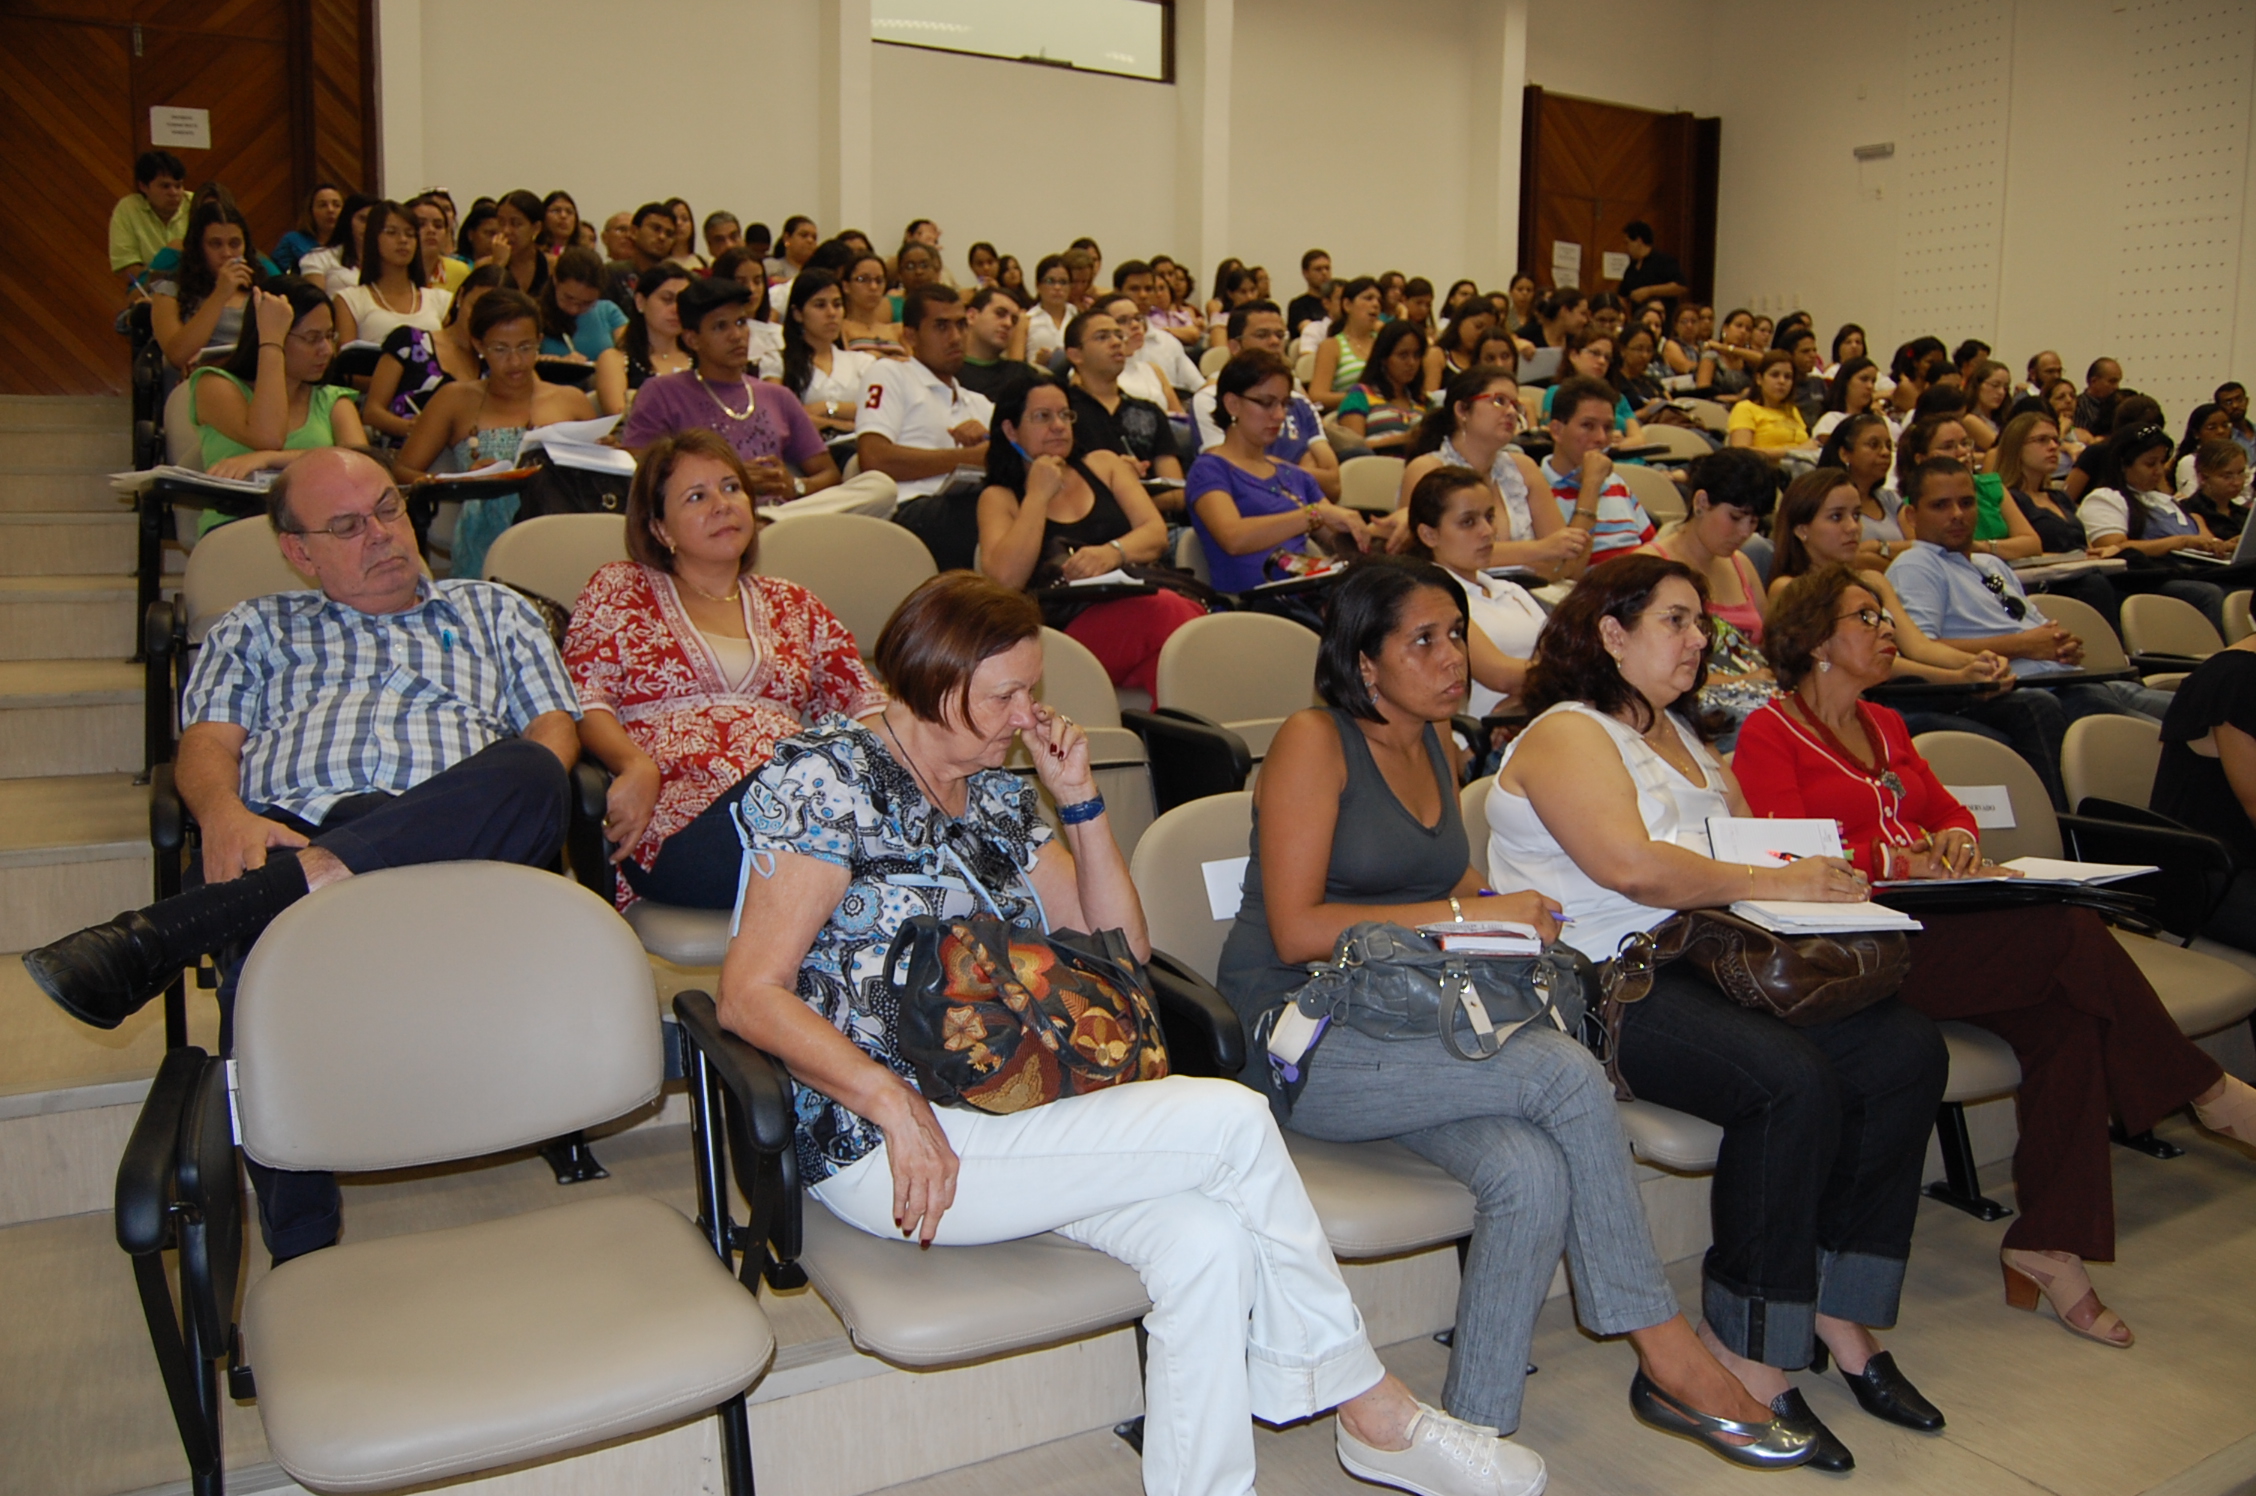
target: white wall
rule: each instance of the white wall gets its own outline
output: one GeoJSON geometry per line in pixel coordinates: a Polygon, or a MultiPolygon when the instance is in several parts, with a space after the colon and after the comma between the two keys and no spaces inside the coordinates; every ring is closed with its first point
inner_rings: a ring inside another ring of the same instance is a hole
{"type": "Polygon", "coordinates": [[[572,193],[584,217],[596,221],[654,198],[684,196],[700,217],[719,208],[778,227],[784,214],[810,210],[818,197],[816,7],[801,0],[672,0],[635,10],[600,0],[444,0],[380,0],[382,90],[387,115],[401,104],[420,119],[420,160],[407,155],[415,131],[385,119],[384,187],[396,197],[441,184],[465,207],[473,198],[523,187],[542,195],[558,187],[572,193]],[[743,120],[741,143],[731,143],[716,121],[743,120]],[[728,60],[739,61],[740,85],[726,82],[728,60]]]}
{"type": "Polygon", "coordinates": [[[1085,234],[1097,240],[1109,263],[1173,250],[1176,240],[1176,90],[1169,85],[1124,78],[1082,75],[1009,61],[882,44],[873,48],[873,222],[862,226],[875,243],[888,248],[909,220],[927,216],[940,224],[949,267],[962,278],[969,244],[983,239],[1020,258],[1031,282],[1038,258],[1085,234]]]}
{"type": "MultiPolygon", "coordinates": [[[[1716,0],[1529,0],[1527,82],[1552,92],[1664,112],[1689,111],[1704,115],[1717,113],[1711,87],[1711,68],[1717,47],[1727,40],[1719,34],[1720,8],[1716,0]]],[[[1745,58],[1746,50],[1733,44],[1729,49],[1733,58],[1745,58]]]]}

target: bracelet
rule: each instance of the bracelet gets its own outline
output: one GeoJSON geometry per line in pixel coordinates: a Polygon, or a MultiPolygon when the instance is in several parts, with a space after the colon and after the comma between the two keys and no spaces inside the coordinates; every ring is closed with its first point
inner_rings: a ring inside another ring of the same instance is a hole
{"type": "Polygon", "coordinates": [[[1599,516],[1597,509],[1586,509],[1578,508],[1573,511],[1573,518],[1597,520],[1599,516]]]}
{"type": "Polygon", "coordinates": [[[258,346],[262,349],[266,349],[270,348],[280,350],[284,349],[285,345],[281,342],[277,341],[271,342],[261,342],[258,346]]]}
{"type": "Polygon", "coordinates": [[[1064,825],[1077,825],[1092,821],[1105,814],[1105,804],[1101,794],[1087,800],[1069,805],[1058,806],[1058,817],[1064,825]]]}
{"type": "Polygon", "coordinates": [[[1465,921],[1465,916],[1458,897],[1452,895],[1446,898],[1452,912],[1453,921],[1461,923],[1465,921]]]}

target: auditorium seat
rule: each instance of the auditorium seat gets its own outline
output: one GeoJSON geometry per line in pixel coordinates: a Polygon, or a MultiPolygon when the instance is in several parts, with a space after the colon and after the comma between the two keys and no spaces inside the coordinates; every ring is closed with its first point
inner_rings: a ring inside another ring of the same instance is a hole
{"type": "Polygon", "coordinates": [[[894,523],[854,514],[811,514],[762,529],[755,572],[787,579],[807,588],[849,628],[865,660],[873,653],[880,630],[902,600],[937,572],[930,553],[913,533],[894,523]]]}
{"type": "Polygon", "coordinates": [[[1200,797],[1243,789],[1286,717],[1314,703],[1314,675],[1319,637],[1303,625],[1265,613],[1235,612],[1198,617],[1174,631],[1161,650],[1156,672],[1155,711],[1129,713],[1123,719],[1146,743],[1157,802],[1162,811],[1200,797]]]}
{"type": "Polygon", "coordinates": [[[548,599],[570,612],[595,571],[605,564],[628,559],[623,514],[608,513],[542,515],[513,524],[496,537],[485,556],[483,579],[505,583],[548,599]]]}

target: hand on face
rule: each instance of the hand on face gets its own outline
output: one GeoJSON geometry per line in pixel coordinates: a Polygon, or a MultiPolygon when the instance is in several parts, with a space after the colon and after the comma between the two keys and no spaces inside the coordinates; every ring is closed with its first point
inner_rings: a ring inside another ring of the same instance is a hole
{"type": "Polygon", "coordinates": [[[1079,803],[1095,796],[1087,735],[1078,724],[1044,704],[1035,705],[1036,725],[1018,734],[1035,766],[1038,778],[1060,806],[1079,803]]]}

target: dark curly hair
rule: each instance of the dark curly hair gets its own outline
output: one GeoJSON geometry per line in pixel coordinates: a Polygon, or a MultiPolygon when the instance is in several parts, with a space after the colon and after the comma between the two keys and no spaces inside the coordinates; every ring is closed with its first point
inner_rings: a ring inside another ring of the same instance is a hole
{"type": "Polygon", "coordinates": [[[1808,677],[1815,665],[1814,651],[1830,638],[1838,625],[1839,601],[1851,589],[1871,590],[1853,569],[1837,562],[1817,567],[1792,581],[1772,603],[1765,622],[1763,649],[1781,689],[1792,692],[1808,677]]]}
{"type": "MultiPolygon", "coordinates": [[[[1632,714],[1631,722],[1640,732],[1651,728],[1650,706],[1642,694],[1621,675],[1618,665],[1602,644],[1600,620],[1611,616],[1626,629],[1635,629],[1661,583],[1674,577],[1692,585],[1705,611],[1709,596],[1702,576],[1682,563],[1654,553],[1633,553],[1592,569],[1556,608],[1541,631],[1524,689],[1528,712],[1533,716],[1560,702],[1581,702],[1609,715],[1632,714]]],[[[1708,677],[1705,657],[1692,686],[1669,710],[1705,740],[1710,732],[1697,713],[1696,700],[1708,677]]]]}

